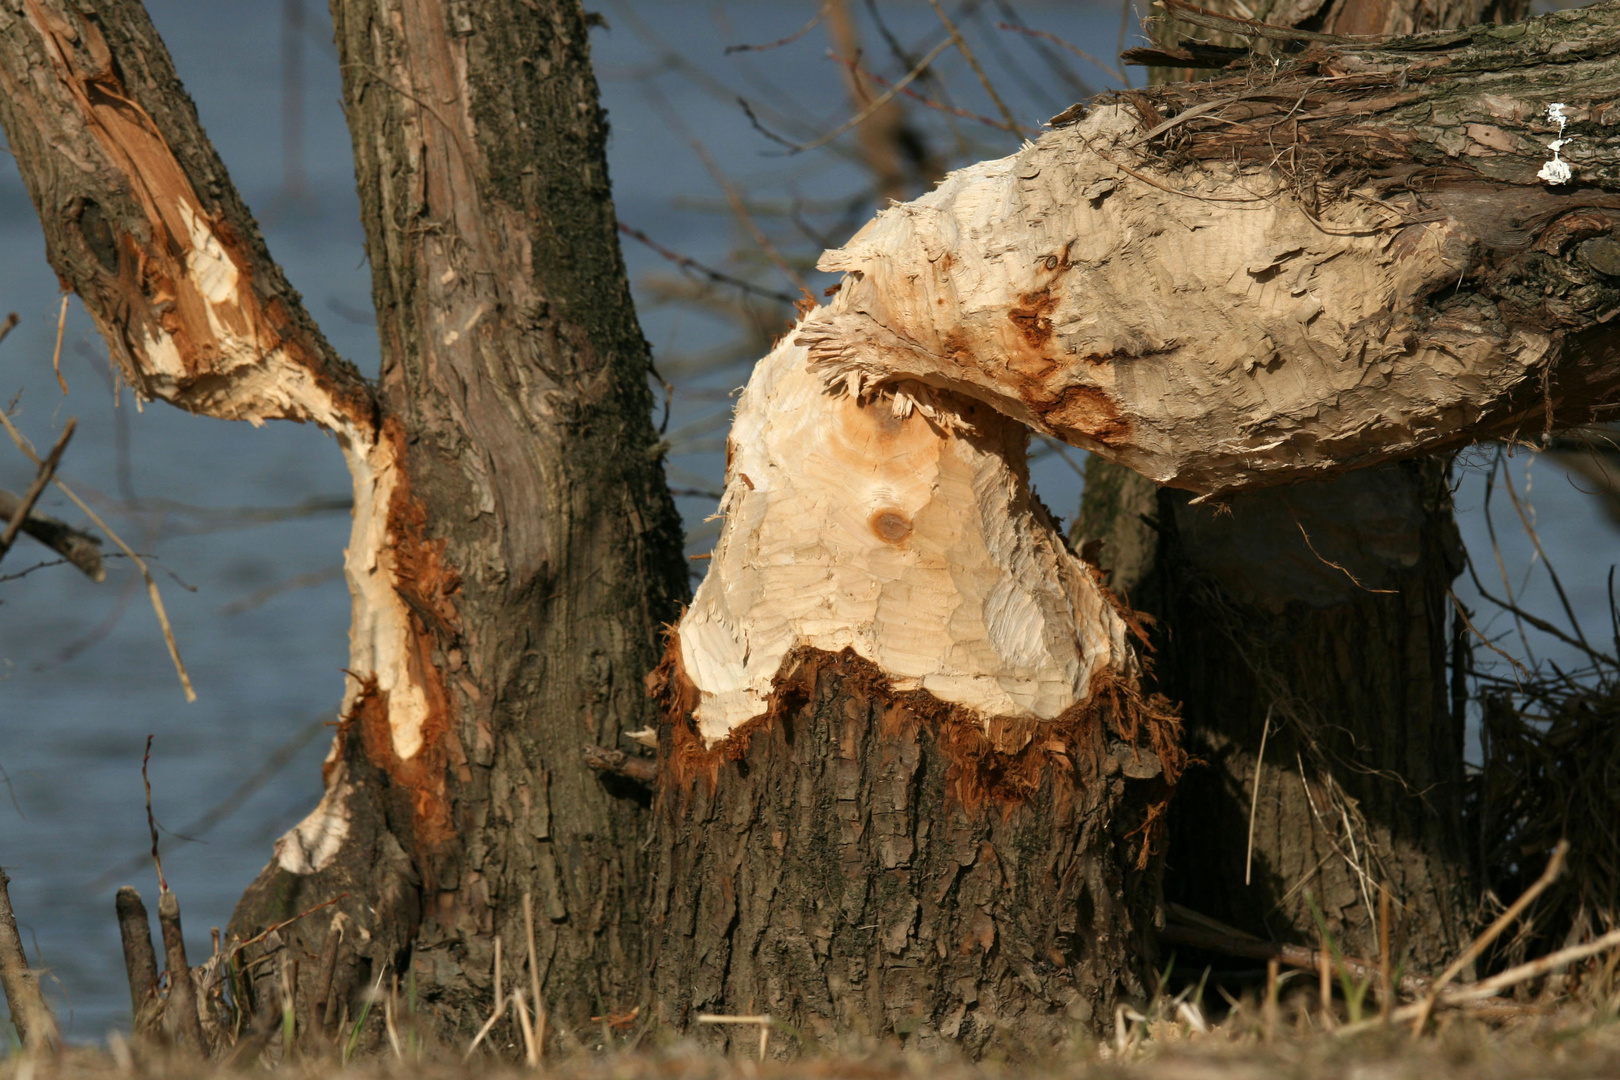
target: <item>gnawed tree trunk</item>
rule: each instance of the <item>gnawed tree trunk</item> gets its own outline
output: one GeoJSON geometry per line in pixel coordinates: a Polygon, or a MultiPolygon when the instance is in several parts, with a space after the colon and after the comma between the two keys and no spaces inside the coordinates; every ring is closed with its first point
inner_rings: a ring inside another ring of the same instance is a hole
{"type": "MultiPolygon", "coordinates": [[[[1148,475],[1210,497],[1324,476],[1515,431],[1587,420],[1607,407],[1620,378],[1605,322],[1620,308],[1619,183],[1600,120],[1620,76],[1620,4],[1518,25],[1384,42],[1297,35],[1309,44],[1238,77],[1123,96],[1058,118],[1059,127],[1012,157],[951,175],[936,191],[883,213],[820,266],[847,273],[835,300],[811,316],[758,369],[740,405],[713,567],[672,644],[660,789],[661,879],[654,981],[665,1016],[681,1024],[694,1010],[787,1014],[802,1030],[836,1030],[854,973],[880,996],[892,975],[878,947],[853,935],[880,930],[909,909],[849,883],[898,872],[931,881],[930,850],[912,834],[939,827],[937,816],[904,817],[898,827],[921,863],[886,863],[882,843],[866,839],[898,828],[861,801],[887,764],[947,755],[940,743],[884,728],[896,693],[920,693],[956,709],[994,746],[1011,704],[1031,746],[1059,729],[1065,711],[1095,707],[1093,689],[1071,678],[1069,656],[1087,654],[1047,633],[1064,579],[1015,572],[987,521],[1012,522],[1012,532],[1042,538],[1044,515],[1021,516],[987,483],[960,506],[946,467],[975,402],[1148,475]],[[997,577],[1012,578],[1053,668],[1032,683],[1009,652],[975,649],[1002,612],[997,577]],[[1576,182],[1547,181],[1548,103],[1561,101],[1576,182]],[[831,769],[788,789],[801,736],[812,746],[837,746],[848,773],[831,769]],[[881,417],[932,425],[892,447],[875,438],[881,417]],[[793,977],[772,979],[771,950],[799,958],[793,977]],[[825,857],[840,809],[852,823],[825,857]]],[[[1352,602],[1252,668],[1204,671],[1187,692],[1264,693],[1275,707],[1296,675],[1317,696],[1401,646],[1401,662],[1347,699],[1357,708],[1383,709],[1379,751],[1406,764],[1437,748],[1439,775],[1458,760],[1447,702],[1434,693],[1448,643],[1441,596],[1450,573],[1441,476],[1403,465],[1345,483],[1374,504],[1384,494],[1424,520],[1399,524],[1416,547],[1363,550],[1348,538],[1383,608],[1352,602]],[[1312,681],[1299,667],[1330,643],[1338,650],[1331,678],[1312,681]],[[1434,718],[1415,741],[1401,718],[1434,718]]],[[[954,996],[944,981],[907,975],[901,1005],[870,1022],[880,1036],[945,1033],[970,1004],[987,1003],[969,1030],[1013,1032],[1040,1041],[1060,995],[1035,978],[1018,993],[978,996],[993,971],[954,996]]],[[[1435,859],[1428,895],[1417,897],[1424,859],[1383,867],[1351,851],[1355,884],[1336,904],[1369,902],[1376,874],[1411,889],[1410,904],[1434,898],[1455,911],[1453,792],[1441,792],[1433,836],[1377,838],[1435,859]]],[[[1334,849],[1328,820],[1378,800],[1348,786],[1324,790],[1321,775],[1301,777],[1321,830],[1288,856],[1334,849]]],[[[907,924],[899,953],[944,972],[955,909],[932,909],[934,922],[907,924]]],[[[1355,756],[1366,744],[1323,734],[1322,753],[1355,756]]],[[[1330,606],[1344,600],[1320,564],[1308,570],[1330,606]]],[[[991,964],[1037,948],[1014,934],[991,964]]],[[[925,785],[890,798],[908,810],[927,803],[925,785]]],[[[1442,918],[1417,930],[1438,942],[1458,931],[1442,918]]],[[[1261,619],[1272,599],[1263,581],[1247,600],[1261,619]]],[[[1134,692],[1134,661],[1107,659],[1134,692]]],[[[1076,852],[1108,873],[1109,851],[1076,852]]],[[[1262,508],[1274,517],[1288,507],[1286,491],[1262,508]]],[[[1086,835],[1080,817],[1051,835],[1086,835]]],[[[1206,524],[1191,509],[1184,524],[1190,537],[1206,524]]],[[[1072,897],[1049,894],[1061,920],[1072,897]]]]}
{"type": "Polygon", "coordinates": [[[1619,308],[1620,180],[1608,103],[1620,82],[1620,8],[1603,4],[1516,24],[1362,44],[1313,41],[1301,52],[1238,76],[1131,93],[1058,118],[1063,124],[1012,157],[959,170],[927,196],[884,212],[820,266],[848,273],[828,320],[802,337],[827,384],[859,388],[905,378],[981,400],[1032,427],[1129,466],[1161,484],[1210,495],[1327,475],[1387,460],[1605,416],[1620,377],[1609,319],[1619,308]],[[1560,129],[1546,110],[1563,102],[1569,183],[1541,179],[1560,129]]]}
{"type": "MultiPolygon", "coordinates": [[[[657,814],[659,865],[650,923],[656,933],[651,998],[664,1021],[685,1029],[702,1013],[766,1013],[810,1042],[858,1034],[923,1047],[958,1039],[970,1050],[1046,1046],[1110,1023],[1113,1001],[1144,992],[1157,899],[1159,821],[1182,762],[1175,719],[1160,700],[1142,700],[1127,620],[1028,490],[1024,427],[982,405],[906,383],[868,397],[827,393],[792,334],[755,368],[730,437],[722,538],[654,687],[665,704],[657,814]]],[[[797,327],[800,335],[821,332],[829,313],[815,312],[797,327]]]]}
{"type": "MultiPolygon", "coordinates": [[[[318,963],[299,966],[299,1023],[332,1026],[384,972],[413,973],[424,1008],[445,1032],[472,1030],[488,1012],[494,934],[522,957],[523,896],[533,894],[545,995],[569,1018],[622,998],[640,965],[643,809],[584,768],[581,744],[608,744],[653,716],[642,682],[655,661],[657,629],[685,594],[678,528],[650,421],[646,347],[636,327],[617,244],[583,12],[569,0],[481,5],[334,3],[383,347],[382,379],[374,388],[331,351],[274,264],[201,128],[146,13],[133,0],[8,0],[0,10],[0,118],[45,227],[52,266],[84,300],[135,392],[220,418],[312,420],[336,435],[354,478],[355,512],[346,565],[353,601],[349,688],[320,807],[276,845],[276,857],[243,899],[230,930],[244,938],[339,894],[348,925],[329,991],[318,963]]],[[[320,957],[330,922],[325,914],[284,928],[259,948],[320,957]]]]}
{"type": "MultiPolygon", "coordinates": [[[[1376,890],[1390,888],[1397,953],[1419,970],[1442,965],[1455,955],[1475,910],[1461,812],[1464,718],[1448,687],[1448,588],[1457,571],[1457,543],[1443,466],[1376,470],[1229,500],[1219,513],[1188,505],[1186,493],[1163,491],[1122,467],[1094,458],[1087,465],[1087,491],[1073,534],[1077,548],[1092,542],[1113,586],[1155,617],[1157,684],[1182,703],[1190,751],[1208,765],[1190,774],[1172,809],[1166,885],[1167,898],[1263,937],[1315,944],[1319,918],[1347,951],[1373,956],[1379,946],[1376,890]]],[[[1244,12],[1266,21],[1338,34],[1412,33],[1523,17],[1525,4],[1334,3],[1263,3],[1244,12]]],[[[1180,74],[1160,65],[1224,50],[1224,64],[1249,41],[1170,18],[1154,24],[1155,48],[1140,51],[1156,84],[1180,74]]]]}

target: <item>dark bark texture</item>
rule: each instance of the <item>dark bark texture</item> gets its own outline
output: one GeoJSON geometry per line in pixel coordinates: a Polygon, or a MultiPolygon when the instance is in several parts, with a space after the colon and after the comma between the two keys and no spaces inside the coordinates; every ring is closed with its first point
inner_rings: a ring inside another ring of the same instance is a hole
{"type": "Polygon", "coordinates": [[[605,160],[606,119],[598,105],[583,13],[574,2],[486,4],[334,0],[333,11],[384,352],[378,405],[402,444],[415,509],[406,525],[426,552],[411,605],[420,646],[442,678],[447,720],[437,761],[399,762],[368,728],[368,700],[357,702],[349,725],[350,768],[372,780],[364,796],[377,827],[337,872],[289,882],[272,866],[232,924],[245,933],[342,887],[397,897],[419,995],[445,1032],[471,1033],[489,1012],[494,934],[504,936],[510,979],[523,969],[523,896],[532,894],[543,995],[567,1024],[628,1000],[640,965],[644,802],[633,786],[585,768],[582,745],[617,746],[619,735],[653,720],[643,681],[656,659],[657,631],[687,594],[678,520],[664,482],[660,446],[651,425],[647,349],[634,316],[618,244],[605,160]],[[404,875],[378,889],[375,868],[393,863],[404,875]]]}
{"type": "Polygon", "coordinates": [[[790,1038],[777,1038],[779,1052],[872,1042],[933,1051],[952,1043],[971,1055],[1036,1053],[1109,1028],[1115,1001],[1141,997],[1152,984],[1151,924],[1158,914],[1157,820],[1181,762],[1174,721],[1122,693],[1057,722],[1001,732],[920,692],[894,693],[877,667],[853,655],[802,650],[785,660],[769,713],[704,751],[687,721],[675,674],[664,687],[670,707],[662,732],[656,886],[649,917],[656,938],[650,997],[661,1021],[703,1038],[754,1046],[755,1029],[690,1027],[699,1013],[768,1015],[790,1038]]]}
{"type": "MultiPolygon", "coordinates": [[[[383,347],[382,378],[372,387],[330,349],[273,262],[206,136],[147,15],[135,0],[0,1],[0,120],[45,227],[51,265],[94,315],[124,376],[139,393],[222,418],[313,420],[337,435],[355,477],[357,513],[348,571],[355,597],[354,684],[326,773],[328,795],[298,870],[279,856],[245,894],[230,931],[244,939],[337,896],[348,926],[328,991],[324,964],[300,964],[297,1016],[358,1014],[362,993],[386,972],[414,979],[424,1013],[446,1034],[474,1029],[488,1013],[494,934],[505,936],[511,977],[524,954],[523,897],[533,895],[544,996],[570,1022],[632,992],[640,965],[645,793],[587,769],[579,750],[653,721],[643,680],[658,658],[658,632],[687,594],[679,528],[650,419],[648,352],[635,320],[617,240],[604,151],[607,130],[589,64],[586,18],[576,0],[336,2],[333,6],[383,347]]],[[[249,950],[322,957],[331,922],[328,913],[283,927],[249,950]]],[[[281,964],[258,964],[261,992],[281,964]]]]}
{"type": "Polygon", "coordinates": [[[1443,961],[1466,939],[1473,908],[1462,819],[1463,714],[1453,704],[1448,682],[1450,582],[1462,567],[1443,463],[1432,461],[1383,466],[1329,481],[1234,496],[1225,507],[1192,505],[1187,494],[1159,489],[1094,458],[1088,466],[1088,496],[1077,531],[1090,536],[1095,522],[1115,522],[1098,555],[1106,565],[1115,547],[1114,582],[1157,619],[1156,685],[1183,706],[1190,754],[1205,763],[1188,771],[1171,811],[1167,898],[1266,938],[1306,943],[1316,940],[1315,903],[1336,940],[1351,954],[1377,956],[1377,888],[1391,889],[1396,937],[1421,968],[1443,961]],[[1254,812],[1252,857],[1247,847],[1254,812]]]}

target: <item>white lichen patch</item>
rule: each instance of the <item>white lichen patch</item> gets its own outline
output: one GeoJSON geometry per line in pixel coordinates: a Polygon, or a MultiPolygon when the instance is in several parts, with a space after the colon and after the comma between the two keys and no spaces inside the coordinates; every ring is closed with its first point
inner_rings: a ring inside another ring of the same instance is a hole
{"type": "Polygon", "coordinates": [[[1554,155],[1539,171],[1537,176],[1551,185],[1559,185],[1569,183],[1573,177],[1573,171],[1569,163],[1562,159],[1561,151],[1572,140],[1564,137],[1568,119],[1564,110],[1568,107],[1563,103],[1552,103],[1547,106],[1546,115],[1549,121],[1557,123],[1560,135],[1546,146],[1554,155]]]}

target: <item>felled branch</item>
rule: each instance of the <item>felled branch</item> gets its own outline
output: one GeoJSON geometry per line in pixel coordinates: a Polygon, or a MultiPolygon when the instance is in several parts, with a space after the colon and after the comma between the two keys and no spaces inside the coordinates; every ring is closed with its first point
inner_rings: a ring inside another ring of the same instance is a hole
{"type": "Polygon", "coordinates": [[[1620,355],[1607,322],[1620,311],[1620,144],[1613,102],[1620,91],[1620,4],[1609,2],[1514,24],[1384,41],[1310,41],[1302,51],[1219,80],[1122,93],[1008,158],[959,171],[922,199],[886,210],[820,267],[848,274],[829,315],[798,334],[825,383],[860,396],[904,379],[974,397],[1040,431],[1131,466],[1160,483],[1208,493],[1277,484],[1495,437],[1530,437],[1609,416],[1620,385],[1620,355]],[[1545,167],[1556,156],[1574,171],[1567,183],[1545,167]]]}

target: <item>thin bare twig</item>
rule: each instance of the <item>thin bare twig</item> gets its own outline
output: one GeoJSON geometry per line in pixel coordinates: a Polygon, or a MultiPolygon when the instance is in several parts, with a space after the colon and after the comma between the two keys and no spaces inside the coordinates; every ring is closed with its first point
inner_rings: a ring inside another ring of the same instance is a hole
{"type": "MultiPolygon", "coordinates": [[[[1480,631],[1472,622],[1454,591],[1448,589],[1448,595],[1451,599],[1455,609],[1469,631],[1473,633],[1477,639],[1508,662],[1516,672],[1516,680],[1521,674],[1525,680],[1533,676],[1523,663],[1500,648],[1480,631]]],[[[1522,683],[1515,683],[1522,687],[1522,683]]]]}
{"type": "MultiPolygon", "coordinates": [[[[115,532],[70,488],[58,477],[53,477],[53,483],[65,495],[110,539],[135,563],[142,573],[154,612],[158,620],[170,655],[188,702],[196,702],[196,695],[187,671],[180,656],[174,634],[155,581],[146,562],[115,532]]],[[[0,422],[18,447],[37,465],[43,463],[32,445],[15,426],[5,411],[0,408],[0,422]]]]}
{"type": "Polygon", "coordinates": [[[35,478],[26,490],[3,533],[0,533],[0,561],[4,558],[26,522],[39,498],[52,479],[68,444],[76,428],[76,419],[70,418],[57,441],[43,463],[39,465],[35,478]]]}
{"type": "Polygon", "coordinates": [[[883,93],[872,99],[865,108],[833,130],[807,143],[794,145],[789,150],[790,154],[802,153],[825,145],[867,120],[922,74],[944,52],[954,44],[952,38],[947,38],[932,49],[904,76],[883,93]]]}
{"type": "Polygon", "coordinates": [[[791,305],[798,299],[789,294],[763,288],[715,269],[663,246],[642,232],[620,221],[618,225],[619,231],[641,243],[662,257],[680,267],[697,273],[718,284],[723,284],[768,299],[791,305]]]}
{"type": "Polygon", "coordinates": [[[792,43],[806,34],[824,19],[830,7],[830,3],[824,3],[815,15],[797,30],[787,36],[774,41],[758,45],[749,44],[729,45],[724,48],[723,55],[729,55],[741,52],[764,51],[782,47],[792,43]]]}
{"type": "Polygon", "coordinates": [[[791,266],[758,224],[739,193],[700,140],[689,129],[676,110],[670,107],[660,95],[648,94],[648,100],[669,127],[684,137],[716,184],[720,187],[729,207],[760,249],[778,270],[805,294],[810,295],[809,286],[799,272],[791,266]]]}
{"type": "Polygon", "coordinates": [[[1003,21],[997,23],[999,29],[1020,33],[1032,37],[1050,41],[1069,51],[1077,57],[1119,80],[1123,84],[1128,84],[1129,80],[1120,68],[1109,64],[1080,49],[1052,33],[1003,21]]]}
{"type": "MultiPolygon", "coordinates": [[[[971,120],[1001,130],[1020,133],[1021,129],[1010,127],[1007,123],[955,106],[939,102],[907,87],[901,89],[901,93],[927,107],[962,118],[971,120]]],[[[828,55],[858,76],[870,80],[881,88],[888,88],[892,85],[884,78],[862,68],[854,61],[847,59],[829,51],[828,55]]]]}
{"type": "Polygon", "coordinates": [[[938,0],[929,0],[937,16],[948,32],[957,48],[975,73],[984,89],[1003,117],[1011,131],[1020,135],[1027,130],[1024,126],[1019,124],[999,94],[962,36],[959,29],[946,13],[938,0]]]}
{"type": "Polygon", "coordinates": [[[253,937],[239,943],[231,950],[233,955],[238,954],[248,947],[258,943],[269,936],[300,920],[348,897],[349,893],[345,892],[333,897],[283,921],[274,924],[253,937]]]}
{"type": "Polygon", "coordinates": [[[1614,666],[1620,666],[1620,662],[1615,657],[1594,648],[1583,640],[1579,640],[1562,631],[1553,624],[1524,610],[1515,604],[1499,599],[1484,589],[1476,576],[1474,580],[1477,590],[1483,598],[1522,619],[1533,627],[1544,632],[1585,653],[1593,659],[1614,666]]]}
{"type": "Polygon", "coordinates": [[[1558,574],[1542,547],[1539,534],[1519,498],[1509,470],[1503,469],[1504,480],[1512,503],[1523,528],[1546,569],[1565,612],[1570,621],[1576,637],[1580,638],[1579,646],[1591,654],[1591,647],[1586,643],[1583,632],[1558,574]]]}
{"type": "Polygon", "coordinates": [[[1399,590],[1395,589],[1374,589],[1365,585],[1347,568],[1322,556],[1315,547],[1303,524],[1297,514],[1285,498],[1284,503],[1288,508],[1311,554],[1324,564],[1341,572],[1358,588],[1366,592],[1381,594],[1398,594],[1399,590]]]}
{"type": "Polygon", "coordinates": [[[68,395],[68,388],[60,368],[60,358],[65,328],[65,322],[70,294],[64,294],[61,303],[52,362],[54,372],[64,396],[68,395]]]}

